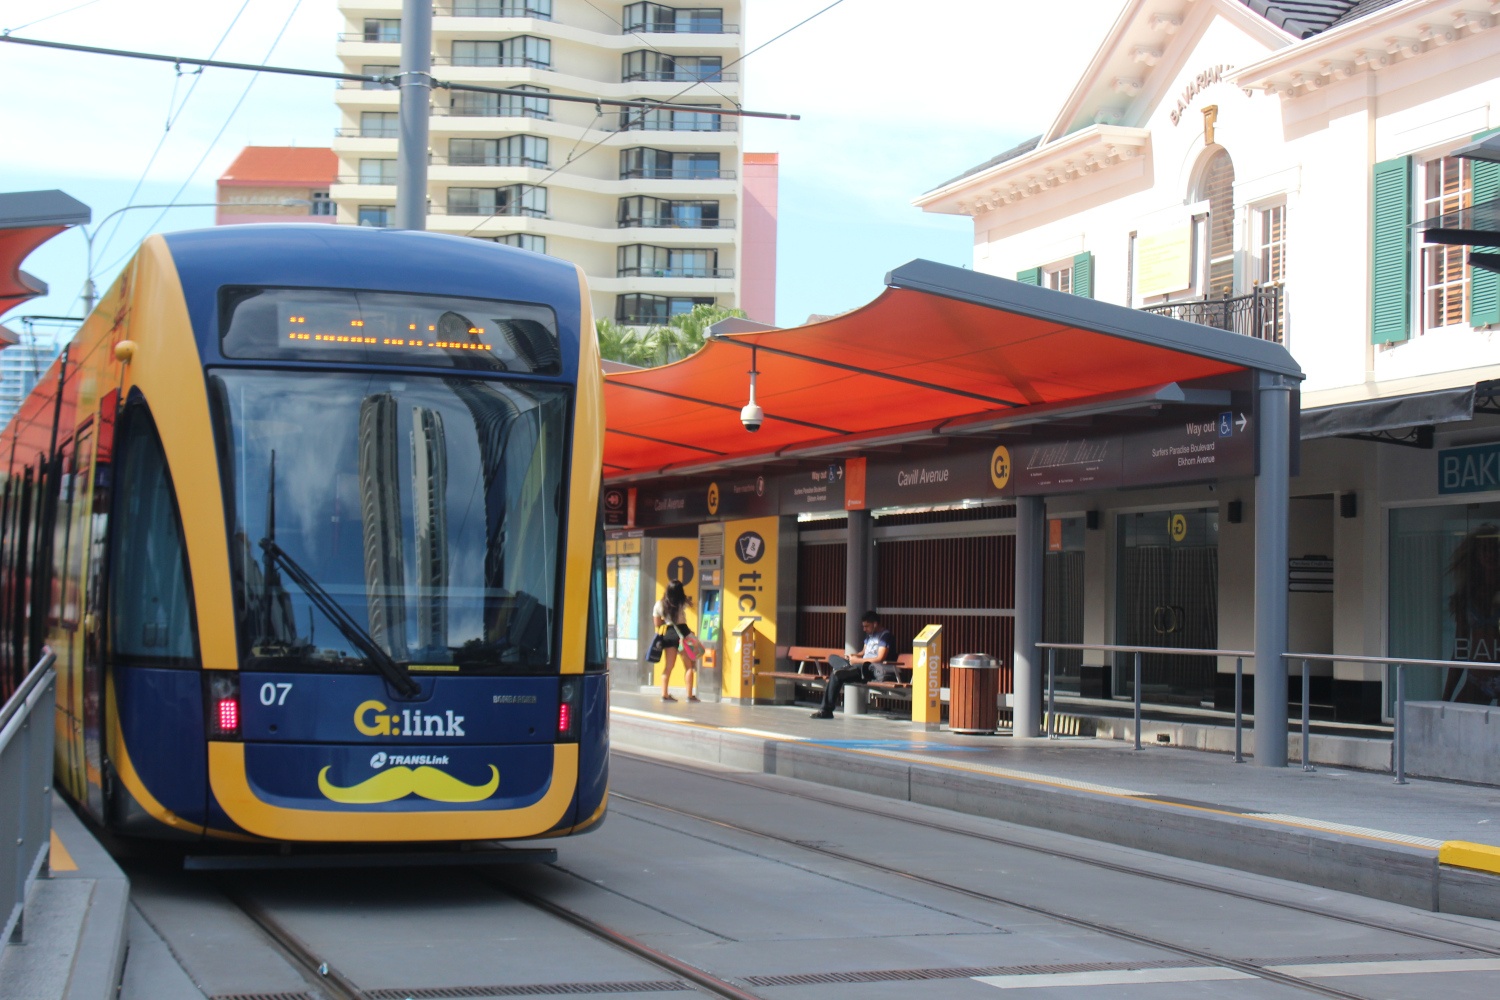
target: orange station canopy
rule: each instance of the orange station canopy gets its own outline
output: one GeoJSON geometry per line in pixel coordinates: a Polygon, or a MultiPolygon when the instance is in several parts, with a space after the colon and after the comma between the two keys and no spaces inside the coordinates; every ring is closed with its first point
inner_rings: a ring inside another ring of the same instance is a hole
{"type": "Polygon", "coordinates": [[[801,328],[715,334],[694,356],[663,367],[610,373],[605,376],[606,431],[603,473],[607,481],[626,482],[706,472],[728,467],[857,453],[860,449],[994,430],[1021,424],[1193,402],[1193,391],[1182,384],[1218,376],[1263,372],[1300,381],[1303,372],[1280,344],[919,259],[886,275],[887,289],[868,306],[801,328]],[[757,401],[765,413],[763,428],[752,434],[740,423],[740,409],[748,401],[751,364],[757,371],[757,401]]]}
{"type": "Polygon", "coordinates": [[[24,301],[47,292],[47,285],[20,269],[20,265],[38,246],[70,226],[87,223],[90,219],[90,209],[60,190],[0,193],[0,315],[24,301]]]}

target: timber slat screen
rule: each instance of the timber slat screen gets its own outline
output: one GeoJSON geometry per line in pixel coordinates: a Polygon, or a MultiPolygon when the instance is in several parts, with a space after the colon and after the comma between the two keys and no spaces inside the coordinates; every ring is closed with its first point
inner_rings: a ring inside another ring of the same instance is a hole
{"type": "Polygon", "coordinates": [[[846,568],[847,546],[844,542],[800,544],[798,554],[798,586],[797,645],[831,648],[844,647],[846,586],[846,568]],[[807,610],[835,608],[840,610],[807,610]]]}

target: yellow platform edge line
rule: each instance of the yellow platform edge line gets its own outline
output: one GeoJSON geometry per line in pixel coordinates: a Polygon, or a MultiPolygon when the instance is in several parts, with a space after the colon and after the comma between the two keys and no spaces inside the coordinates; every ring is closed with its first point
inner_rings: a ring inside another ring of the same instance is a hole
{"type": "Polygon", "coordinates": [[[49,867],[51,871],[78,871],[78,866],[64,845],[54,829],[50,836],[50,848],[49,867]]]}
{"type": "Polygon", "coordinates": [[[1439,860],[1440,864],[1500,874],[1500,847],[1471,842],[1457,841],[1448,841],[1443,843],[1439,849],[1439,860]]]}

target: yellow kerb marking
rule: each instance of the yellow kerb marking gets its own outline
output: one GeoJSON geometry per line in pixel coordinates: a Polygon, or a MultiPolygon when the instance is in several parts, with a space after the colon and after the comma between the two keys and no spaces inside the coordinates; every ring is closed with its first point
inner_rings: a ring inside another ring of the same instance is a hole
{"type": "Polygon", "coordinates": [[[1500,847],[1470,842],[1447,841],[1439,849],[1439,860],[1441,864],[1495,873],[1500,873],[1500,847]]]}
{"type": "Polygon", "coordinates": [[[52,871],[78,871],[78,866],[54,830],[50,833],[50,853],[49,866],[52,871]]]}

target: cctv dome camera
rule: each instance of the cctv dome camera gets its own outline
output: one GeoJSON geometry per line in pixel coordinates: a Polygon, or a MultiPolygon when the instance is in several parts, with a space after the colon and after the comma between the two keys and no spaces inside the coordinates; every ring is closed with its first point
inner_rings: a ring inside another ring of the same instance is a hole
{"type": "Polygon", "coordinates": [[[762,425],[764,418],[764,414],[762,408],[752,401],[741,409],[740,418],[742,423],[748,431],[753,432],[758,431],[762,425]]]}

